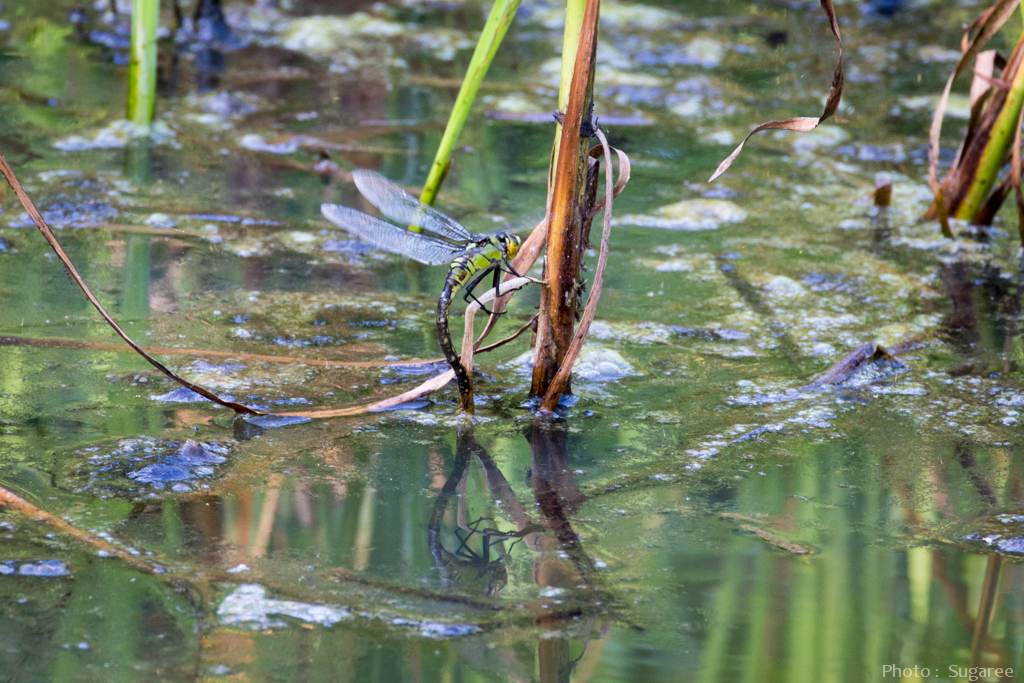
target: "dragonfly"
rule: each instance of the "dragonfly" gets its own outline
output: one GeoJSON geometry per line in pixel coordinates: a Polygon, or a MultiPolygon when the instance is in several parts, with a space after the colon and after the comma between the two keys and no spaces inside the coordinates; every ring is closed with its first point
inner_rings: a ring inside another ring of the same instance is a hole
{"type": "Polygon", "coordinates": [[[359,192],[386,217],[399,224],[429,232],[417,232],[385,221],[346,206],[324,203],[321,207],[322,214],[328,221],[345,229],[378,248],[404,256],[428,265],[450,264],[448,276],[438,301],[436,321],[442,350],[456,374],[461,398],[471,391],[469,377],[455,352],[448,329],[449,309],[453,298],[461,289],[465,301],[479,301],[471,292],[489,275],[493,275],[493,285],[500,296],[500,276],[503,271],[519,276],[510,263],[523,242],[518,235],[504,231],[487,234],[475,234],[450,217],[413,197],[401,187],[375,172],[359,168],[352,173],[359,192]]]}

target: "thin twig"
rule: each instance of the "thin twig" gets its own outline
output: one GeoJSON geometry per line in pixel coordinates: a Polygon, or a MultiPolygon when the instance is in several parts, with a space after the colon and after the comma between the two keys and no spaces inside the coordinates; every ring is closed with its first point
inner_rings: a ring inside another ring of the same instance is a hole
{"type": "Polygon", "coordinates": [[[476,348],[476,353],[482,353],[491,351],[504,345],[516,339],[524,332],[533,327],[537,319],[537,315],[535,315],[515,332],[511,335],[499,341],[482,348],[476,348]]]}
{"type": "MultiPolygon", "coordinates": [[[[181,348],[143,346],[139,348],[152,354],[207,357],[273,363],[307,365],[328,368],[364,368],[414,366],[440,364],[444,362],[443,358],[420,360],[390,361],[338,361],[286,356],[276,356],[227,351],[181,348]]],[[[81,340],[57,339],[48,339],[0,336],[0,346],[15,346],[48,348],[55,347],[108,352],[125,352],[129,351],[123,345],[81,340]]]]}
{"type": "Polygon", "coordinates": [[[178,383],[212,401],[241,413],[261,414],[257,411],[239,403],[224,400],[212,392],[177,375],[147,353],[133,341],[108,313],[89,288],[71,261],[16,177],[4,156],[0,152],[0,171],[14,190],[20,201],[73,279],[83,292],[88,301],[93,305],[103,318],[125,342],[157,369],[178,383]]]}
{"type": "Polygon", "coordinates": [[[94,548],[99,551],[118,558],[147,574],[164,574],[165,570],[158,565],[149,562],[93,534],[86,532],[32,504],[3,487],[0,487],[0,505],[19,513],[28,518],[42,523],[52,528],[94,548]]]}
{"type": "MultiPolygon", "coordinates": [[[[454,378],[454,371],[448,370],[404,393],[375,403],[336,409],[282,413],[275,413],[275,415],[318,418],[316,419],[354,416],[368,413],[385,411],[407,402],[416,400],[442,388],[454,378]]],[[[477,302],[471,303],[467,310],[467,328],[470,332],[469,340],[472,340],[472,314],[481,306],[495,299],[496,290],[492,288],[479,297],[477,302]]],[[[501,284],[502,292],[514,290],[535,281],[531,278],[523,277],[501,284]]],[[[519,335],[522,329],[510,338],[490,346],[487,350],[498,347],[519,335]]],[[[470,364],[466,366],[471,373],[473,344],[467,347],[471,352],[468,358],[470,364]]]]}

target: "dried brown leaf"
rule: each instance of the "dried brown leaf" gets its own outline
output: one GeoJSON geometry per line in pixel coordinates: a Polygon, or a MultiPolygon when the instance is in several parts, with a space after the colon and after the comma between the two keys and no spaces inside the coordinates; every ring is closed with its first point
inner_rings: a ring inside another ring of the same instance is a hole
{"type": "Polygon", "coordinates": [[[728,169],[741,152],[745,144],[754,134],[766,130],[784,130],[802,132],[808,132],[814,129],[837,111],[841,98],[844,81],[843,70],[843,48],[841,36],[832,0],[820,0],[823,9],[830,22],[830,27],[838,45],[839,57],[823,112],[819,117],[796,117],[781,121],[771,121],[761,124],[753,129],[727,158],[722,161],[708,182],[712,182],[728,169]]]}
{"type": "Polygon", "coordinates": [[[929,184],[935,195],[935,209],[945,237],[953,237],[949,226],[944,189],[938,179],[938,166],[941,130],[953,83],[960,74],[966,69],[988,41],[1009,18],[1021,0],[997,0],[994,4],[974,21],[962,37],[962,56],[955,66],[946,83],[935,112],[929,133],[929,157],[928,170],[929,184]],[[973,39],[969,37],[975,30],[979,31],[973,39]]]}

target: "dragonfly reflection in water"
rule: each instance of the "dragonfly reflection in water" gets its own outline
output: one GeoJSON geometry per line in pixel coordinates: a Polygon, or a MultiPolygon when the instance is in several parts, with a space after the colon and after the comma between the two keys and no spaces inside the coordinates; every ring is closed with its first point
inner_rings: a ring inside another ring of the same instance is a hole
{"type": "Polygon", "coordinates": [[[345,206],[322,203],[321,210],[325,218],[377,247],[429,265],[451,264],[448,275],[438,302],[436,320],[440,344],[445,356],[455,373],[459,388],[461,408],[466,409],[471,388],[469,376],[454,349],[448,327],[448,312],[453,297],[461,289],[467,302],[477,299],[472,293],[473,289],[489,275],[493,273],[493,287],[499,288],[502,269],[518,276],[509,263],[521,247],[521,237],[510,233],[475,234],[450,217],[412,197],[399,186],[376,173],[365,169],[358,169],[352,172],[355,183],[361,194],[387,217],[395,222],[429,231],[432,235],[406,229],[345,206]]]}

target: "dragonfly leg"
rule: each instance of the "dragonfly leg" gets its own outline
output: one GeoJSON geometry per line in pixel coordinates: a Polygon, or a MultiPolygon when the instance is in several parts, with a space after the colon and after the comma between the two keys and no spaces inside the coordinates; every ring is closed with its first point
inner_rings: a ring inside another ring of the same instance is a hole
{"type": "Polygon", "coordinates": [[[464,298],[468,304],[471,298],[475,302],[480,306],[480,310],[489,316],[494,315],[493,311],[489,310],[484,304],[480,302],[478,298],[470,292],[467,292],[464,298]]]}
{"type": "Polygon", "coordinates": [[[493,287],[496,291],[496,298],[501,296],[500,284],[501,282],[500,277],[502,273],[502,270],[500,266],[496,266],[494,270],[493,281],[493,287]]]}
{"type": "Polygon", "coordinates": [[[486,306],[473,294],[472,290],[493,270],[495,271],[495,281],[500,274],[500,269],[496,266],[484,271],[465,286],[463,298],[468,304],[471,300],[476,302],[480,307],[480,309],[488,315],[493,315],[492,311],[486,308],[486,306]]]}
{"type": "MultiPolygon", "coordinates": [[[[511,274],[516,277],[522,277],[512,266],[510,262],[504,260],[504,265],[506,270],[511,274]]],[[[495,281],[495,286],[498,290],[496,295],[501,296],[500,284],[496,272],[495,281]]]]}

